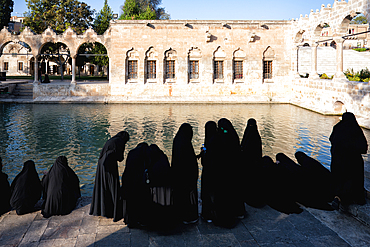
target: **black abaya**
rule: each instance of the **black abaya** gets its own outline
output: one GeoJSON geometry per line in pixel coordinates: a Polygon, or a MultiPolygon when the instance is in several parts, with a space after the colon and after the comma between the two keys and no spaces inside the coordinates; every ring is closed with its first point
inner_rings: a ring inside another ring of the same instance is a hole
{"type": "Polygon", "coordinates": [[[320,162],[306,155],[305,153],[299,151],[294,154],[299,164],[301,165],[303,173],[303,183],[306,184],[304,193],[307,198],[306,203],[307,206],[316,207],[323,205],[327,202],[329,202],[333,199],[332,176],[329,170],[324,167],[320,162]]]}
{"type": "Polygon", "coordinates": [[[129,135],[125,130],[117,134],[106,142],[100,154],[98,162],[93,193],[92,201],[90,211],[90,215],[99,216],[103,216],[109,218],[113,218],[114,223],[122,218],[123,216],[122,200],[120,196],[120,188],[118,168],[117,162],[122,162],[126,143],[129,139],[129,135]]]}
{"type": "Polygon", "coordinates": [[[150,191],[148,186],[146,182],[147,180],[145,172],[146,166],[150,162],[149,155],[149,148],[148,144],[144,142],[137,145],[134,149],[130,150],[127,156],[125,169],[122,175],[122,197],[125,203],[124,211],[123,215],[125,223],[130,227],[136,227],[140,225],[149,225],[149,206],[151,202],[150,197],[150,191]]]}
{"type": "Polygon", "coordinates": [[[244,217],[245,209],[241,190],[241,186],[243,177],[241,163],[241,150],[239,138],[234,128],[229,120],[223,118],[218,121],[218,131],[215,137],[211,140],[207,151],[209,155],[210,168],[214,181],[218,181],[215,185],[214,208],[215,215],[212,220],[216,225],[220,225],[226,227],[233,227],[237,222],[237,218],[244,217]]]}
{"type": "Polygon", "coordinates": [[[213,121],[208,121],[205,126],[205,133],[204,148],[201,153],[201,163],[203,167],[201,178],[201,190],[202,210],[202,214],[203,219],[207,220],[211,220],[215,217],[214,208],[214,196],[215,192],[214,189],[217,182],[214,178],[216,177],[212,172],[212,165],[209,161],[209,153],[207,150],[212,139],[217,133],[217,124],[213,121]]]}
{"type": "Polygon", "coordinates": [[[11,185],[12,195],[10,201],[11,206],[17,213],[19,215],[25,214],[33,211],[35,205],[41,197],[42,189],[41,183],[35,168],[35,163],[31,160],[25,162],[22,171],[16,176],[11,185]]]}
{"type": "Polygon", "coordinates": [[[8,175],[2,172],[2,160],[0,156],[0,199],[1,197],[0,204],[0,215],[1,215],[9,211],[10,209],[10,199],[11,193],[10,186],[8,180],[8,175]]]}
{"type": "Polygon", "coordinates": [[[41,212],[45,218],[49,217],[53,215],[64,215],[68,214],[75,208],[78,198],[81,197],[79,184],[79,180],[77,176],[73,170],[68,166],[68,162],[66,156],[59,156],[56,160],[54,164],[50,169],[48,173],[44,176],[42,180],[43,192],[43,197],[44,201],[41,212]]]}
{"type": "Polygon", "coordinates": [[[335,187],[335,195],[340,198],[342,203],[347,204],[356,203],[361,205],[365,203],[364,176],[364,162],[361,154],[366,154],[368,147],[367,141],[361,128],[358,124],[353,113],[347,112],[342,115],[342,120],[334,126],[330,137],[331,147],[331,153],[332,157],[331,162],[331,172],[333,176],[335,187]]]}
{"type": "Polygon", "coordinates": [[[125,222],[130,227],[137,227],[142,225],[151,226],[158,228],[162,228],[170,226],[174,222],[172,194],[172,189],[170,183],[170,167],[167,156],[154,144],[148,147],[147,143],[140,143],[137,147],[129,152],[126,162],[126,167],[122,176],[122,189],[123,197],[126,203],[126,209],[124,215],[125,222]]]}
{"type": "Polygon", "coordinates": [[[266,192],[266,201],[269,206],[274,209],[287,214],[296,213],[301,213],[302,209],[298,205],[295,198],[292,194],[291,188],[296,186],[290,182],[289,175],[283,167],[278,165],[268,156],[264,156],[262,159],[262,168],[266,183],[269,189],[266,192]]]}
{"type": "Polygon", "coordinates": [[[245,175],[244,184],[242,185],[245,192],[244,201],[248,204],[255,207],[262,207],[265,203],[265,199],[266,183],[263,178],[262,171],[262,141],[257,127],[257,123],[255,119],[251,118],[248,121],[244,134],[241,145],[242,152],[243,172],[245,175]]]}
{"type": "Polygon", "coordinates": [[[173,143],[171,168],[172,170],[174,205],[180,220],[187,222],[192,222],[198,220],[198,200],[197,183],[199,172],[197,160],[191,141],[192,141],[193,132],[190,124],[184,122],[180,127],[175,137],[173,143]]]}

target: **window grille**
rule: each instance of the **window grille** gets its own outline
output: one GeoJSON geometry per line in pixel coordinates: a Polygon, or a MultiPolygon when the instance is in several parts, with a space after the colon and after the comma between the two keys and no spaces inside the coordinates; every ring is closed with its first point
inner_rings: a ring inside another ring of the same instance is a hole
{"type": "Polygon", "coordinates": [[[190,61],[190,79],[199,79],[199,61],[190,61]]]}
{"type": "Polygon", "coordinates": [[[156,61],[152,60],[148,60],[147,63],[147,79],[156,79],[156,61]]]}
{"type": "Polygon", "coordinates": [[[175,61],[173,60],[166,60],[166,79],[175,79],[175,61]]]}
{"type": "Polygon", "coordinates": [[[137,79],[138,65],[137,61],[135,60],[129,60],[128,63],[128,79],[137,79]]]}
{"type": "Polygon", "coordinates": [[[23,71],[23,62],[19,62],[18,65],[18,69],[19,71],[23,71]]]}
{"type": "Polygon", "coordinates": [[[234,79],[243,79],[243,61],[234,61],[234,79]]]}
{"type": "Polygon", "coordinates": [[[223,79],[223,61],[214,61],[214,79],[223,79]]]}
{"type": "Polygon", "coordinates": [[[4,70],[8,70],[9,69],[8,66],[8,62],[4,62],[4,70]]]}
{"type": "Polygon", "coordinates": [[[266,79],[272,79],[272,61],[264,61],[263,72],[263,78],[266,79]]]}

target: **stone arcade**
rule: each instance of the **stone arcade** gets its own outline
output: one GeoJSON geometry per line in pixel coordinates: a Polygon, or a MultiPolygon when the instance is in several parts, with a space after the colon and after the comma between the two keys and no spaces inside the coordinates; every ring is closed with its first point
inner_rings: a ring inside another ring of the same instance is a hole
{"type": "MultiPolygon", "coordinates": [[[[45,30],[42,35],[35,35],[28,27],[19,35],[13,35],[4,28],[0,33],[0,47],[2,51],[8,42],[23,42],[29,45],[34,57],[38,56],[44,44],[60,42],[68,46],[72,60],[72,80],[70,84],[59,84],[43,85],[38,82],[37,68],[35,70],[34,95],[35,100],[42,100],[42,96],[104,96],[108,102],[272,102],[291,103],[323,113],[336,113],[347,109],[362,117],[370,118],[370,88],[368,84],[348,82],[343,73],[343,44],[346,40],[347,28],[351,20],[359,14],[363,14],[370,20],[370,2],[366,0],[335,0],[333,5],[322,5],[321,9],[294,20],[284,21],[211,21],[165,20],[146,21],[140,20],[112,21],[109,29],[102,35],[98,35],[90,28],[82,35],[76,35],[70,27],[60,36],[50,29],[45,30]],[[99,42],[106,47],[109,58],[109,83],[101,84],[75,84],[77,50],[85,42],[99,42]],[[317,47],[324,38],[320,34],[326,24],[330,25],[336,45],[336,71],[334,80],[320,80],[317,73],[317,47]],[[311,46],[311,70],[309,78],[300,78],[297,71],[298,65],[298,49],[307,43],[311,46]]],[[[39,65],[34,63],[35,68],[39,65]]]]}

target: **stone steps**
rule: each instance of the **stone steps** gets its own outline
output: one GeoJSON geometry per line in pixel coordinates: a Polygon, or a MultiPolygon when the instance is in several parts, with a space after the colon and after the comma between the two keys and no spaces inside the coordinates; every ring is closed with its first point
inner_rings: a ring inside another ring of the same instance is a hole
{"type": "Polygon", "coordinates": [[[25,98],[33,98],[33,84],[17,84],[16,88],[13,90],[12,95],[18,98],[18,97],[25,98]]]}

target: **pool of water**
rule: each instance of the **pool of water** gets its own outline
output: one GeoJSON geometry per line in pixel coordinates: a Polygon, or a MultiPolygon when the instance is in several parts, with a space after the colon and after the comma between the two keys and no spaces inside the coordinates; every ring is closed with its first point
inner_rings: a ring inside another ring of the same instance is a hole
{"type": "MultiPolygon", "coordinates": [[[[274,160],[277,153],[283,152],[293,159],[295,151],[300,150],[317,159],[329,169],[330,165],[330,145],[329,138],[333,126],[340,120],[336,116],[325,116],[290,105],[278,104],[0,104],[0,155],[3,159],[3,171],[8,174],[10,183],[21,170],[24,162],[30,159],[34,160],[41,179],[42,172],[50,168],[58,156],[65,155],[68,159],[70,165],[75,171],[79,177],[83,195],[87,196],[91,195],[95,176],[97,162],[101,149],[106,141],[118,132],[124,130],[129,131],[130,139],[126,146],[125,155],[139,143],[144,141],[150,144],[155,143],[171,158],[173,137],[182,123],[187,122],[191,124],[194,132],[193,141],[194,149],[198,152],[204,139],[204,126],[207,121],[212,120],[216,121],[224,116],[233,123],[241,141],[248,118],[256,118],[262,139],[264,155],[270,155],[274,160]]],[[[366,176],[370,175],[369,154],[364,155],[366,176]]],[[[119,166],[120,174],[124,171],[125,159],[119,166]]],[[[370,141],[370,130],[364,130],[366,137],[370,141]]]]}

